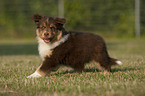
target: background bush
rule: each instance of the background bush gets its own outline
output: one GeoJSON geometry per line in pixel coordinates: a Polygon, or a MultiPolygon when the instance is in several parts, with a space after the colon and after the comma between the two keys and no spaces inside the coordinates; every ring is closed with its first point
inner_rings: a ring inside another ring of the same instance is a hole
{"type": "MultiPolygon", "coordinates": [[[[135,1],[133,0],[120,0],[122,1],[116,0],[64,0],[64,15],[67,20],[66,27],[67,30],[74,30],[97,33],[107,37],[135,37],[135,19],[134,21],[135,15],[134,11],[135,9],[135,1]]],[[[0,39],[15,38],[31,38],[35,36],[34,31],[35,33],[35,27],[34,23],[31,19],[31,16],[36,13],[39,13],[44,14],[50,16],[58,16],[58,0],[1,0],[0,7],[0,39]]],[[[145,22],[145,18],[144,20],[145,14],[144,10],[145,8],[145,2],[144,0],[140,0],[141,6],[141,36],[144,37],[145,33],[144,34],[145,28],[144,29],[145,22]]]]}

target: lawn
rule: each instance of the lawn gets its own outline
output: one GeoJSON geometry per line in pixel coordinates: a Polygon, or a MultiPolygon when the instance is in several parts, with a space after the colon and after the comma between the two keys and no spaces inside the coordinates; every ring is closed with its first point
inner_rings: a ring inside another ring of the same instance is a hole
{"type": "Polygon", "coordinates": [[[58,71],[54,72],[53,72],[48,76],[42,78],[28,79],[26,77],[35,71],[40,64],[41,64],[41,60],[38,54],[37,49],[37,43],[35,42],[30,42],[26,41],[22,42],[18,41],[14,42],[0,42],[0,66],[1,64],[0,71],[0,96],[145,96],[145,43],[145,39],[140,39],[142,40],[111,40],[107,41],[107,45],[109,53],[111,57],[117,58],[123,62],[124,64],[121,66],[116,66],[112,67],[112,72],[109,74],[104,75],[102,72],[97,69],[97,67],[92,64],[87,65],[86,68],[83,73],[75,73],[71,68],[61,67],[58,71]]]}

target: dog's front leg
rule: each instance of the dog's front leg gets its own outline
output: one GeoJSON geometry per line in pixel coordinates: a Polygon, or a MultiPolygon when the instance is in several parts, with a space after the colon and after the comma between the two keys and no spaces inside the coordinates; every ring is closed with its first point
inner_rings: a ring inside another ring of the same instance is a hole
{"type": "Polygon", "coordinates": [[[56,63],[55,65],[55,62],[52,62],[52,60],[47,58],[47,60],[46,58],[43,62],[37,69],[34,73],[27,77],[28,78],[34,78],[43,77],[50,73],[50,72],[58,67],[56,63]]]}
{"type": "Polygon", "coordinates": [[[47,73],[40,70],[40,69],[43,64],[41,64],[34,73],[27,77],[28,78],[37,78],[45,76],[47,73]]]}

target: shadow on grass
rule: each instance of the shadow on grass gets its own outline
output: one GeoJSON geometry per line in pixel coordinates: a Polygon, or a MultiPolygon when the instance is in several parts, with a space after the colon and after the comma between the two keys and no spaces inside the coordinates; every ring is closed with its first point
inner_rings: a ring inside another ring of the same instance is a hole
{"type": "MultiPolygon", "coordinates": [[[[112,69],[111,68],[111,73],[119,72],[123,72],[137,70],[134,68],[124,68],[122,69],[116,68],[112,69]]],[[[95,73],[99,72],[103,72],[96,68],[92,68],[90,69],[84,69],[84,72],[88,73],[89,72],[93,72],[91,73],[97,72],[95,73]]],[[[65,72],[59,73],[53,73],[56,75],[71,74],[76,73],[74,70],[69,70],[71,71],[66,70],[65,72]]]]}
{"type": "Polygon", "coordinates": [[[132,71],[136,70],[136,68],[129,68],[128,67],[121,69],[117,68],[111,69],[112,74],[113,73],[117,72],[121,72],[132,71]]]}
{"type": "MultiPolygon", "coordinates": [[[[124,68],[122,69],[118,68],[112,68],[111,71],[111,73],[117,72],[121,72],[130,71],[137,70],[134,68],[124,68]]],[[[84,72],[102,72],[100,70],[96,68],[97,69],[94,68],[90,68],[92,69],[85,69],[84,72]]]]}
{"type": "Polygon", "coordinates": [[[33,43],[31,44],[0,44],[0,56],[15,55],[38,55],[37,46],[38,45],[33,43]]]}

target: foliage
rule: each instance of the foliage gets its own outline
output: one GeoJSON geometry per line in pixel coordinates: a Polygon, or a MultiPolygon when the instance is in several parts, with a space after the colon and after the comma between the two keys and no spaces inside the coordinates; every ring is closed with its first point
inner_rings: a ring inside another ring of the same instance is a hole
{"type": "MultiPolygon", "coordinates": [[[[110,37],[114,36],[121,37],[134,37],[135,35],[135,22],[134,17],[135,19],[134,9],[135,11],[134,4],[134,0],[120,0],[122,1],[114,0],[64,0],[64,6],[65,18],[67,19],[66,28],[68,30],[89,31],[96,33],[100,33],[104,35],[109,34],[112,32],[112,36],[111,34],[110,37]]],[[[6,0],[1,0],[0,7],[0,30],[3,32],[0,32],[0,37],[1,39],[8,38],[30,38],[34,37],[34,33],[33,35],[35,29],[34,24],[31,20],[31,16],[36,13],[38,13],[50,16],[58,16],[58,0],[6,0]]],[[[144,15],[145,17],[144,11],[145,5],[144,7],[145,2],[143,0],[139,0],[141,1],[141,27],[142,37],[145,33],[144,32],[145,28],[143,27],[145,24],[144,20],[145,22],[144,15]]]]}

